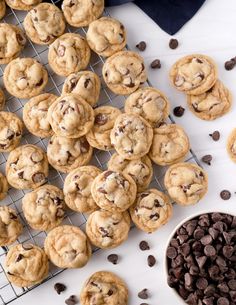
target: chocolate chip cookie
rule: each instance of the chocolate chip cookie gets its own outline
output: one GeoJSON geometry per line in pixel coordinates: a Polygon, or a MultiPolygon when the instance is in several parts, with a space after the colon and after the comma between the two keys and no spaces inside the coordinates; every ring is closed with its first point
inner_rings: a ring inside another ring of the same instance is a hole
{"type": "Polygon", "coordinates": [[[153,128],[158,127],[158,125],[168,117],[170,110],[169,102],[166,96],[160,91],[154,88],[150,87],[146,87],[140,89],[133,93],[126,99],[125,104],[125,113],[131,113],[139,115],[145,119],[153,128]]]}
{"type": "Polygon", "coordinates": [[[49,137],[53,135],[53,131],[47,117],[48,109],[58,97],[56,95],[48,93],[44,93],[30,99],[24,106],[23,111],[23,120],[27,128],[33,135],[44,138],[49,137]]]}
{"type": "Polygon", "coordinates": [[[115,53],[124,49],[126,45],[126,31],[123,24],[117,20],[113,18],[107,17],[103,17],[90,23],[86,36],[89,45],[92,50],[98,54],[105,57],[111,56],[115,53]]]}
{"type": "Polygon", "coordinates": [[[0,87],[0,111],[2,111],[4,109],[5,105],[5,96],[3,91],[0,87]]]}
{"type": "Polygon", "coordinates": [[[202,199],[207,192],[208,188],[208,180],[207,173],[200,167],[194,164],[190,163],[178,163],[169,167],[165,175],[164,182],[166,188],[171,198],[178,204],[185,206],[197,203],[198,201],[202,199]]]}
{"type": "Polygon", "coordinates": [[[135,203],[129,209],[132,220],[137,227],[147,233],[151,233],[155,231],[162,226],[167,223],[172,216],[173,212],[172,204],[170,202],[169,198],[165,194],[161,192],[156,189],[149,189],[142,192],[143,193],[138,193],[135,203]]]}
{"type": "Polygon", "coordinates": [[[47,158],[45,152],[41,148],[35,145],[27,144],[18,147],[12,151],[9,155],[6,165],[6,173],[7,179],[10,185],[17,189],[34,189],[45,183],[48,175],[48,163],[47,158]]]}
{"type": "Polygon", "coordinates": [[[96,104],[99,98],[100,92],[101,83],[99,78],[94,72],[90,71],[80,71],[82,72],[73,73],[68,76],[65,81],[62,90],[62,94],[64,95],[72,93],[80,95],[84,100],[92,106],[96,104]]]}
{"type": "Polygon", "coordinates": [[[7,5],[13,9],[18,10],[22,10],[27,11],[31,9],[38,4],[42,2],[42,0],[5,0],[7,4],[7,5]]]}
{"type": "Polygon", "coordinates": [[[91,191],[91,187],[92,183],[96,177],[101,173],[100,169],[94,166],[80,166],[69,173],[65,179],[63,191],[65,196],[65,201],[68,207],[73,210],[78,212],[85,213],[90,213],[98,209],[98,207],[95,202],[92,196],[91,191]]]}
{"type": "Polygon", "coordinates": [[[224,85],[220,80],[217,80],[213,86],[207,91],[199,95],[187,95],[187,101],[189,108],[194,115],[201,119],[206,120],[213,120],[218,118],[229,112],[232,104],[232,96],[229,90],[224,85]]]}
{"type": "Polygon", "coordinates": [[[151,181],[153,173],[153,169],[151,161],[148,156],[144,156],[139,159],[135,160],[128,160],[123,158],[123,157],[116,153],[114,153],[108,162],[107,166],[108,166],[109,170],[119,171],[129,175],[133,178],[137,186],[137,191],[140,192],[147,188],[149,184],[151,181]]]}
{"type": "Polygon", "coordinates": [[[102,15],[104,8],[104,0],[63,0],[62,5],[62,10],[66,19],[67,23],[75,27],[82,27],[87,26],[101,15],[102,15]]]}
{"type": "Polygon", "coordinates": [[[47,277],[49,268],[48,260],[47,256],[44,251],[44,250],[37,246],[32,244],[17,244],[9,249],[9,251],[7,254],[5,263],[6,269],[6,274],[10,282],[15,285],[21,287],[26,287],[34,285],[39,283],[43,281],[47,277]]]}
{"type": "Polygon", "coordinates": [[[26,220],[32,228],[36,230],[47,231],[59,225],[62,221],[64,217],[65,213],[65,205],[63,192],[57,187],[53,185],[44,185],[29,193],[25,194],[22,200],[22,209],[26,220]]]}
{"type": "Polygon", "coordinates": [[[0,206],[0,246],[4,246],[9,245],[16,241],[23,229],[23,227],[17,216],[17,214],[15,210],[7,206],[0,206]]]}
{"type": "Polygon", "coordinates": [[[64,96],[59,97],[49,108],[47,117],[50,124],[52,128],[56,135],[69,138],[78,138],[86,134],[92,127],[94,123],[94,112],[91,106],[87,103],[78,95],[73,94],[69,94],[64,96]]]}
{"type": "Polygon", "coordinates": [[[227,143],[227,151],[229,155],[232,160],[232,161],[236,162],[236,128],[234,129],[233,129],[228,138],[227,143]]]}
{"type": "Polygon", "coordinates": [[[55,39],[63,34],[65,30],[65,22],[64,17],[60,9],[56,6],[52,4],[48,3],[41,3],[29,11],[26,16],[23,24],[27,35],[33,42],[37,44],[44,45],[51,44],[55,39]]]}
{"type": "Polygon", "coordinates": [[[81,305],[91,305],[92,303],[96,304],[117,305],[128,305],[128,289],[124,281],[117,276],[113,273],[104,271],[100,271],[95,273],[87,279],[82,289],[80,296],[80,301],[81,305]]]}
{"type": "Polygon", "coordinates": [[[26,39],[24,34],[22,30],[18,27],[14,25],[5,23],[0,23],[0,64],[6,64],[13,60],[14,59],[19,56],[20,53],[23,49],[26,43],[26,39]]]}
{"type": "Polygon", "coordinates": [[[59,137],[55,135],[50,139],[47,148],[47,153],[48,161],[51,165],[53,167],[59,171],[64,173],[68,173],[77,167],[82,166],[88,164],[92,156],[93,149],[89,144],[84,136],[76,139],[71,139],[64,137],[59,137]]]}
{"type": "Polygon", "coordinates": [[[38,62],[32,58],[18,58],[11,61],[7,66],[4,71],[3,78],[4,84],[8,92],[14,96],[18,98],[30,98],[39,94],[43,90],[47,83],[48,79],[48,75],[46,69],[38,62]]]}
{"type": "Polygon", "coordinates": [[[84,38],[78,34],[72,33],[66,33],[58,38],[50,45],[48,55],[48,61],[53,71],[57,74],[63,76],[67,76],[72,73],[78,72],[78,71],[86,69],[90,59],[90,49],[85,38],[84,38]]]}
{"type": "Polygon", "coordinates": [[[108,170],[102,173],[96,177],[92,183],[91,190],[92,195],[97,205],[102,209],[113,212],[122,212],[128,209],[133,203],[136,197],[137,186],[132,178],[127,174],[119,172],[108,170]]]}
{"type": "Polygon", "coordinates": [[[87,238],[85,234],[81,231],[79,227],[68,225],[63,225],[55,228],[49,232],[46,238],[44,243],[45,251],[52,263],[57,266],[61,268],[80,268],[86,265],[91,256],[91,247],[87,238]]]}
{"type": "Polygon", "coordinates": [[[177,90],[185,92],[186,94],[197,95],[201,94],[205,92],[211,88],[215,83],[217,79],[218,74],[216,65],[214,61],[209,57],[205,55],[197,54],[192,54],[194,55],[189,55],[179,59],[172,67],[169,74],[171,82],[177,90]]]}
{"type": "Polygon", "coordinates": [[[14,113],[1,111],[0,114],[0,152],[7,152],[11,151],[15,148],[17,147],[20,142],[22,136],[23,130],[23,124],[21,120],[14,113]]]}
{"type": "Polygon", "coordinates": [[[188,153],[190,148],[189,140],[187,135],[183,129],[183,128],[176,124],[164,124],[159,127],[154,129],[154,133],[152,145],[150,150],[149,155],[153,162],[157,163],[156,164],[164,166],[173,164],[182,161],[188,153]]]}
{"type": "Polygon", "coordinates": [[[121,51],[116,53],[107,59],[103,67],[102,73],[106,84],[110,90],[117,94],[126,95],[130,94],[138,89],[140,85],[144,83],[147,79],[147,75],[144,64],[143,58],[138,54],[134,52],[130,51],[121,51]]]}
{"type": "Polygon", "coordinates": [[[116,119],[121,113],[121,111],[117,108],[110,106],[102,106],[94,109],[94,114],[95,118],[93,127],[92,128],[86,135],[86,137],[90,145],[100,150],[111,150],[113,147],[111,143],[110,135],[116,119]]]}
{"type": "Polygon", "coordinates": [[[8,187],[8,183],[6,178],[0,171],[0,200],[4,199],[7,195],[8,187]]]}
{"type": "Polygon", "coordinates": [[[0,18],[1,20],[4,16],[6,11],[6,7],[5,0],[0,0],[0,18]]]}
{"type": "Polygon", "coordinates": [[[130,217],[128,212],[121,213],[102,210],[98,210],[93,212],[88,218],[86,225],[86,233],[92,244],[93,244],[97,247],[104,249],[108,249],[117,247],[127,239],[130,228],[130,217]]]}
{"type": "Polygon", "coordinates": [[[142,157],[147,154],[151,146],[153,137],[153,130],[148,122],[138,115],[134,114],[122,114],[116,119],[114,127],[111,132],[111,143],[119,154],[124,158],[130,160],[140,159],[142,157]]]}

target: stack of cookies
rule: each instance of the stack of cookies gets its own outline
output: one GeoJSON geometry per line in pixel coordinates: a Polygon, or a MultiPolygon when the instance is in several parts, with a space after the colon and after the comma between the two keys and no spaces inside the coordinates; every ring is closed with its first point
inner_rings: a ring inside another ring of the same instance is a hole
{"type": "MultiPolygon", "coordinates": [[[[12,283],[19,286],[28,286],[41,282],[48,274],[48,257],[52,263],[61,268],[79,268],[86,265],[91,256],[91,244],[104,249],[108,249],[116,247],[126,240],[130,229],[131,219],[139,229],[149,233],[153,232],[166,223],[172,216],[172,201],[185,206],[198,202],[207,193],[207,175],[198,165],[187,163],[182,163],[189,151],[190,146],[188,136],[180,126],[166,123],[170,108],[168,98],[160,91],[151,87],[140,87],[148,79],[143,59],[135,52],[123,50],[126,44],[126,32],[124,26],[117,20],[107,17],[98,18],[103,13],[104,1],[63,1],[62,11],[52,4],[32,0],[30,6],[21,0],[8,0],[7,4],[14,9],[28,10],[24,23],[26,35],[34,44],[49,45],[48,60],[50,67],[55,74],[66,77],[60,97],[43,91],[48,81],[48,73],[44,66],[34,59],[18,57],[26,43],[26,37],[22,30],[16,26],[4,23],[0,23],[0,44],[5,45],[0,50],[0,64],[8,64],[5,68],[3,77],[5,89],[13,96],[20,99],[29,99],[23,106],[23,122],[13,113],[0,111],[0,152],[10,152],[6,165],[6,178],[0,174],[0,198],[6,197],[8,184],[19,190],[32,189],[22,200],[22,209],[28,225],[33,229],[48,231],[44,246],[44,250],[32,244],[19,244],[10,248],[6,260],[7,276],[12,283]],[[126,100],[123,114],[119,108],[108,105],[96,107],[99,98],[101,86],[100,78],[94,72],[85,70],[90,61],[91,50],[103,57],[108,57],[103,67],[102,73],[106,86],[116,95],[129,95],[126,100]],[[61,225],[67,208],[79,213],[89,213],[85,234],[78,227],[70,225],[61,225]],[[165,185],[169,196],[155,188],[148,188],[153,176],[153,162],[159,166],[170,166],[165,175],[165,185]],[[115,150],[108,163],[106,172],[90,164],[94,149],[104,151],[115,150]],[[23,131],[23,125],[36,137],[49,138],[46,152],[36,145],[28,144],[19,146],[23,131]],[[49,165],[60,172],[66,174],[63,190],[55,186],[47,184],[49,165]],[[87,31],[86,38],[74,33],[65,33],[66,22],[75,27],[89,26],[87,31]]],[[[111,297],[110,305],[127,304],[127,289],[122,281],[109,273],[97,273],[87,282],[81,295],[81,304],[97,304],[96,300],[111,297]],[[105,296],[90,281],[103,285],[117,286],[116,290],[108,290],[105,296]]],[[[8,207],[0,207],[0,246],[9,245],[16,241],[23,229],[15,211],[8,207]]],[[[213,73],[206,65],[210,80],[202,87],[206,90],[214,84],[213,73]]],[[[2,111],[5,101],[4,94],[0,90],[0,106],[2,111]]],[[[184,80],[180,86],[186,87],[184,80]]]]}

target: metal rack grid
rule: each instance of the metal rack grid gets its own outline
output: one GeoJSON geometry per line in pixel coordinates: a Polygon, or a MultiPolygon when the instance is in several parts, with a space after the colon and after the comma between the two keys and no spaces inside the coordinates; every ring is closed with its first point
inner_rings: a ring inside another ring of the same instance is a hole
{"type": "MultiPolygon", "coordinates": [[[[7,196],[1,203],[1,205],[8,205],[15,209],[24,227],[23,233],[19,238],[16,243],[25,243],[29,242],[37,245],[42,246],[47,232],[33,230],[27,223],[24,217],[21,206],[21,201],[24,195],[27,191],[10,188],[7,196]]],[[[30,57],[35,58],[40,61],[47,70],[49,75],[49,81],[44,91],[60,95],[62,86],[65,78],[56,75],[51,69],[48,63],[47,54],[48,46],[35,45],[29,39],[24,50],[21,54],[20,57],[30,57]]],[[[25,288],[19,288],[11,284],[7,279],[4,268],[4,262],[8,247],[0,247],[0,305],[6,305],[38,286],[38,285],[25,288]]],[[[101,93],[98,105],[104,105],[109,104],[122,109],[124,103],[125,97],[116,95],[109,90],[102,81],[101,93]]],[[[19,99],[9,95],[6,91],[4,91],[7,101],[5,110],[16,113],[20,117],[22,117],[22,109],[27,100],[19,99]]],[[[83,229],[86,223],[87,217],[86,215],[67,210],[63,224],[72,224],[78,226],[83,229]]],[[[26,12],[18,11],[8,8],[6,15],[2,22],[5,22],[17,25],[23,29],[22,25],[26,12]]],[[[166,169],[165,167],[159,167],[154,164],[154,172],[153,179],[150,186],[155,187],[162,191],[166,191],[163,184],[163,179],[166,169]]],[[[95,150],[91,163],[92,164],[104,170],[106,169],[106,164],[111,155],[111,152],[107,152],[95,150]]],[[[21,143],[24,144],[28,143],[35,144],[46,150],[48,139],[42,139],[34,136],[25,130],[21,143]]],[[[97,55],[93,54],[88,68],[100,76],[101,78],[104,59],[97,55]]],[[[63,186],[65,175],[51,168],[49,174],[48,183],[53,184],[59,187],[63,186]]],[[[43,282],[47,281],[63,271],[63,270],[51,265],[49,275],[43,282]]],[[[5,173],[5,165],[8,153],[0,153],[0,171],[5,173]]],[[[191,149],[185,161],[189,161],[199,164],[199,160],[191,149]]],[[[86,28],[76,29],[68,26],[66,32],[75,32],[84,35],[86,32],[86,28]]],[[[3,87],[2,78],[5,66],[0,65],[0,86],[3,87]]],[[[169,117],[169,122],[174,123],[173,117],[169,117]]],[[[151,87],[151,83],[147,81],[146,85],[151,87]]],[[[60,0],[55,1],[51,0],[56,5],[60,0]]],[[[107,11],[103,14],[108,16],[107,11]]],[[[93,251],[99,250],[94,247],[93,251]]]]}

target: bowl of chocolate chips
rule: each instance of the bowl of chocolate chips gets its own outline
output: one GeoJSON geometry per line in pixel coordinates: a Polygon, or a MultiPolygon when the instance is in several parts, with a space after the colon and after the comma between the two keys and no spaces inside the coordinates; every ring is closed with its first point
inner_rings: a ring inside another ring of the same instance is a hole
{"type": "Polygon", "coordinates": [[[167,281],[169,286],[189,305],[236,305],[236,216],[222,212],[209,212],[202,214],[198,214],[181,222],[175,229],[168,242],[166,252],[166,259],[167,281]]]}

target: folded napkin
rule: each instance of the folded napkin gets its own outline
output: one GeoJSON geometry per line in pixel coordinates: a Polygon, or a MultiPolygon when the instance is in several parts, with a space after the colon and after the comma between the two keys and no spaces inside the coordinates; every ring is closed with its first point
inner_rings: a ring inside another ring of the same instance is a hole
{"type": "Polygon", "coordinates": [[[144,0],[134,0],[136,1],[128,0],[106,0],[105,2],[106,6],[111,6],[123,4],[129,2],[134,2],[138,6],[150,17],[165,31],[171,35],[173,35],[179,31],[183,26],[187,22],[192,18],[202,5],[206,1],[204,0],[144,0]]]}

